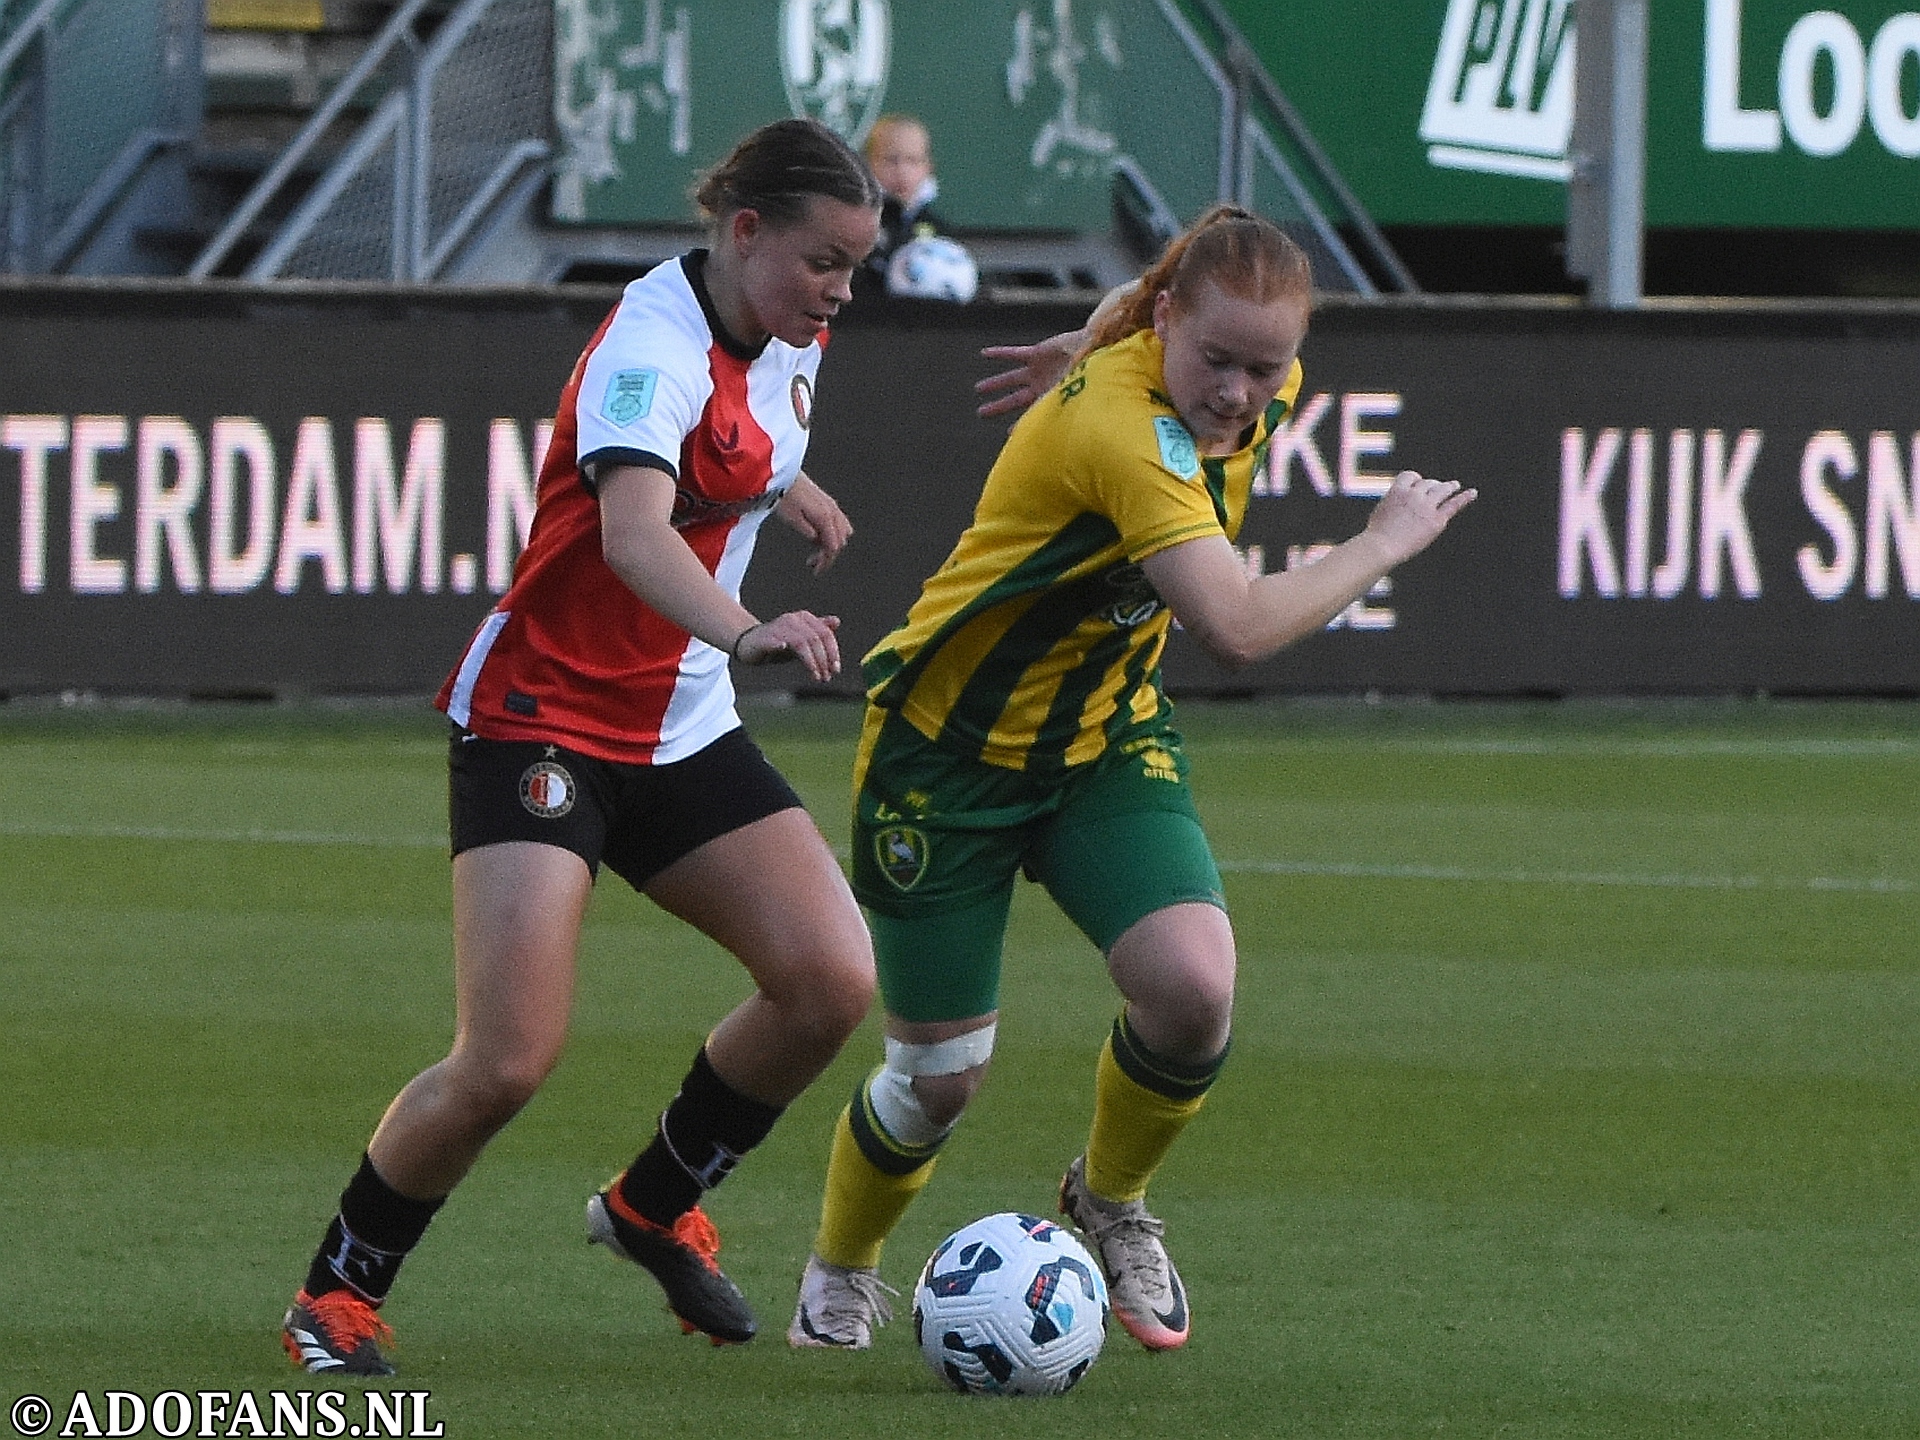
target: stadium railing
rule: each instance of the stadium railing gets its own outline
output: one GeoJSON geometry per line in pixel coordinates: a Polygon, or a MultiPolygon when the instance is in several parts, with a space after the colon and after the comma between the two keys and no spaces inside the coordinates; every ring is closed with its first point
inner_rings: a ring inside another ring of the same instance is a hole
{"type": "Polygon", "coordinates": [[[252,226],[289,185],[339,116],[365,92],[384,92],[372,114],[243,273],[249,279],[299,278],[428,281],[441,277],[457,253],[528,173],[542,165],[549,152],[551,0],[464,0],[425,34],[433,0],[405,0],[186,271],[193,280],[214,276],[252,226]]]}
{"type": "Polygon", "coordinates": [[[0,269],[15,273],[139,273],[145,268],[132,252],[132,233],[143,219],[172,205],[200,113],[202,9],[199,0],[20,0],[0,10],[0,269]]]}

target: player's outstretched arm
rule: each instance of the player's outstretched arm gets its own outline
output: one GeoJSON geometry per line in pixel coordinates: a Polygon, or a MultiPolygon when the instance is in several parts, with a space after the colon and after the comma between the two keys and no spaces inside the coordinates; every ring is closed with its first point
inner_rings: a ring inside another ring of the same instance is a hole
{"type": "Polygon", "coordinates": [[[988,418],[1025,409],[1059,383],[1087,338],[1085,330],[1074,330],[1025,346],[986,346],[980,352],[984,357],[1011,362],[1013,367],[975,382],[976,393],[988,397],[977,408],[977,415],[988,418]]]}
{"type": "Polygon", "coordinates": [[[620,466],[603,470],[598,477],[604,555],[610,567],[636,595],[659,614],[744,664],[760,664],[797,657],[816,681],[830,680],[842,668],[836,635],[839,619],[796,610],[762,623],[720,586],[670,523],[676,485],[670,476],[652,467],[620,466]]]}
{"type": "Polygon", "coordinates": [[[1218,662],[1234,670],[1259,661],[1323,626],[1391,570],[1430,545],[1478,491],[1402,471],[1373,510],[1363,531],[1308,566],[1253,578],[1224,536],[1216,535],[1178,544],[1146,558],[1142,569],[1178,620],[1218,662]]]}
{"type": "Polygon", "coordinates": [[[1030,345],[983,347],[980,353],[987,358],[1009,361],[1013,367],[975,382],[976,393],[989,397],[977,407],[977,415],[987,418],[1024,409],[1058,384],[1099,324],[1138,290],[1137,278],[1115,287],[1106,294],[1081,328],[1053,336],[1030,345]]]}

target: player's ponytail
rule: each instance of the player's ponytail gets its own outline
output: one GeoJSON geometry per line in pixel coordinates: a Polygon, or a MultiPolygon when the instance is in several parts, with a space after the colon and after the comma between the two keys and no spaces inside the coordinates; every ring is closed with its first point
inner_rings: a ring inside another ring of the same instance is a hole
{"type": "Polygon", "coordinates": [[[1240,207],[1224,204],[1211,208],[1168,245],[1158,261],[1141,276],[1131,295],[1097,324],[1085,348],[1090,351],[1114,343],[1151,326],[1157,295],[1168,293],[1177,311],[1191,305],[1202,282],[1211,281],[1230,294],[1263,304],[1284,296],[1311,297],[1311,265],[1303,249],[1275,224],[1240,207]]]}
{"type": "Polygon", "coordinates": [[[884,195],[864,159],[831,129],[811,119],[788,119],[764,125],[741,140],[727,158],[702,178],[692,195],[708,223],[717,223],[738,210],[752,209],[774,227],[784,228],[804,220],[809,200],[818,196],[879,210],[884,195]]]}

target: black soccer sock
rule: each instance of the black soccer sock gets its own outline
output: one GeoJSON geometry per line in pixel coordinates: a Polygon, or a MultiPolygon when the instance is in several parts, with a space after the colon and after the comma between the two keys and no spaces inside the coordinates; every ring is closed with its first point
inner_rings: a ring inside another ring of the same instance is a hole
{"type": "Polygon", "coordinates": [[[404,1196],[387,1184],[374,1167],[369,1156],[364,1156],[360,1167],[342,1194],[339,1208],[310,1267],[305,1287],[308,1294],[315,1297],[334,1290],[349,1289],[376,1306],[386,1298],[405,1255],[416,1245],[446,1197],[422,1201],[404,1196]]]}
{"type": "Polygon", "coordinates": [[[678,1094],[661,1117],[654,1139],[628,1168],[619,1184],[619,1196],[633,1211],[666,1228],[697,1203],[703,1193],[720,1183],[740,1159],[766,1137],[785,1108],[752,1099],[731,1088],[714,1070],[703,1047],[683,1081],[678,1094]]]}

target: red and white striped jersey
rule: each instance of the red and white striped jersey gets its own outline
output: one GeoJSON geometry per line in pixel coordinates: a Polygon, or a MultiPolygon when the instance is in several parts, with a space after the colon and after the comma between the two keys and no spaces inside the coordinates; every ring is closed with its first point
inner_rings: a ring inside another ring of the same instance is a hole
{"type": "Polygon", "coordinates": [[[669,763],[692,754],[739,725],[727,655],[653,611],[620,580],[604,560],[593,467],[634,464],[661,469],[677,481],[673,524],[719,584],[737,598],[760,526],[801,470],[811,417],[813,385],[826,336],[800,349],[773,338],[749,352],[723,330],[702,279],[706,252],[695,250],[633,282],[583,352],[562,392],[553,438],[541,469],[535,517],[511,587],[479,629],[436,702],[456,723],[487,739],[548,741],[619,763],[669,763]]]}

